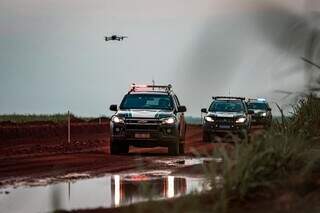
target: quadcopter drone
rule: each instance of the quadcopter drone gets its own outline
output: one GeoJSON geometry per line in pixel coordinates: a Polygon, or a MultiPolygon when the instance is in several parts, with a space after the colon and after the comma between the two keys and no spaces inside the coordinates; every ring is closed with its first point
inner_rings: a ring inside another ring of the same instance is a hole
{"type": "Polygon", "coordinates": [[[105,37],[105,41],[115,40],[120,41],[124,39],[125,38],[129,38],[126,36],[121,36],[113,35],[109,37],[107,36],[105,37]]]}

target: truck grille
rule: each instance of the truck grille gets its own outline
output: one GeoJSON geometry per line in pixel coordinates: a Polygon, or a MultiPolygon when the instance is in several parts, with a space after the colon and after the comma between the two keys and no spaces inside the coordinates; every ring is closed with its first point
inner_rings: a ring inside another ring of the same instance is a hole
{"type": "Polygon", "coordinates": [[[219,117],[215,117],[217,118],[214,118],[216,123],[221,124],[233,124],[234,122],[234,118],[219,117]]]}
{"type": "Polygon", "coordinates": [[[135,125],[129,124],[131,125],[126,125],[126,129],[129,130],[158,130],[158,125],[135,125]]]}
{"type": "Polygon", "coordinates": [[[132,130],[149,131],[154,131],[159,130],[159,125],[160,127],[161,121],[158,119],[147,119],[143,118],[145,119],[126,119],[125,125],[126,123],[126,129],[128,130],[132,130]]]}

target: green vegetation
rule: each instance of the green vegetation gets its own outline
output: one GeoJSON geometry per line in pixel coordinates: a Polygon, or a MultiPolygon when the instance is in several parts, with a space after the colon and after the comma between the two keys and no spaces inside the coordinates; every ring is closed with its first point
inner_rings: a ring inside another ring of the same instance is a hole
{"type": "Polygon", "coordinates": [[[301,101],[294,109],[293,115],[288,118],[282,117],[282,122],[276,121],[271,129],[270,129],[262,136],[250,143],[237,144],[232,151],[227,151],[223,148],[215,152],[215,154],[223,157],[224,161],[224,166],[223,173],[225,184],[222,190],[223,199],[222,211],[227,211],[229,202],[227,198],[234,196],[238,199],[242,200],[254,195],[259,191],[285,187],[290,187],[288,189],[292,190],[291,186],[298,183],[289,183],[293,179],[300,179],[299,184],[307,189],[310,183],[310,178],[314,172],[320,172],[320,142],[319,138],[320,116],[320,99],[313,96],[310,96],[301,101]]]}
{"type": "MultiPolygon", "coordinates": [[[[63,114],[61,113],[57,113],[59,114],[8,114],[0,115],[0,122],[8,121],[16,123],[36,122],[50,122],[61,123],[66,122],[68,118],[68,114],[67,113],[63,114]]],[[[71,118],[74,119],[89,120],[93,118],[88,118],[78,117],[73,114],[71,114],[71,118]]]]}
{"type": "Polygon", "coordinates": [[[42,114],[10,114],[0,115],[0,122],[7,121],[9,121],[19,123],[31,122],[38,121],[50,121],[60,123],[58,122],[63,122],[67,121],[67,113],[65,114],[54,114],[50,115],[42,114]]]}

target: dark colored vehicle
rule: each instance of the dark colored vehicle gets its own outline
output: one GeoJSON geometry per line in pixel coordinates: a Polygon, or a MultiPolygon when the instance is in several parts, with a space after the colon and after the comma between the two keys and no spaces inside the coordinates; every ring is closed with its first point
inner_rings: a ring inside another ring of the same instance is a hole
{"type": "Polygon", "coordinates": [[[213,100],[208,110],[205,108],[201,109],[201,112],[206,114],[203,120],[203,142],[209,142],[216,136],[221,136],[230,134],[239,136],[242,140],[248,138],[248,134],[250,129],[251,123],[251,114],[253,114],[253,111],[248,110],[245,98],[239,97],[229,97],[220,96],[216,97],[213,97],[213,100]]]}
{"type": "Polygon", "coordinates": [[[111,132],[110,145],[110,150],[111,154],[128,153],[130,145],[140,147],[154,147],[158,146],[167,147],[170,154],[177,155],[184,152],[184,142],[186,129],[186,125],[184,116],[184,112],[186,112],[186,107],[181,105],[177,97],[172,90],[171,84],[167,86],[149,85],[133,85],[129,92],[125,95],[119,107],[116,105],[111,105],[109,109],[116,112],[112,117],[110,123],[111,132]]]}
{"type": "Polygon", "coordinates": [[[262,125],[266,127],[270,126],[272,122],[272,116],[271,109],[268,103],[265,99],[249,99],[247,105],[249,110],[255,111],[254,112],[254,114],[252,116],[252,125],[262,125]]]}

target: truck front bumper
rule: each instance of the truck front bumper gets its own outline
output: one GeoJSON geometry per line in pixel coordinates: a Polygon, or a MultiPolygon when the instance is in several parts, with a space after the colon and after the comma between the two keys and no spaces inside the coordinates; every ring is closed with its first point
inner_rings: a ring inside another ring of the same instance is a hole
{"type": "Polygon", "coordinates": [[[247,124],[238,124],[226,125],[210,124],[204,124],[203,127],[203,131],[207,133],[207,134],[214,135],[222,136],[233,135],[237,135],[241,137],[245,137],[246,133],[247,135],[248,129],[247,124]],[[227,126],[227,129],[226,127],[227,126]]]}
{"type": "Polygon", "coordinates": [[[146,126],[142,126],[137,129],[130,129],[125,125],[115,125],[111,127],[112,138],[113,142],[126,143],[129,145],[140,147],[152,147],[161,146],[166,147],[172,143],[176,143],[179,138],[179,133],[178,129],[176,125],[159,125],[156,127],[152,127],[152,129],[146,126]]]}

